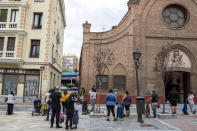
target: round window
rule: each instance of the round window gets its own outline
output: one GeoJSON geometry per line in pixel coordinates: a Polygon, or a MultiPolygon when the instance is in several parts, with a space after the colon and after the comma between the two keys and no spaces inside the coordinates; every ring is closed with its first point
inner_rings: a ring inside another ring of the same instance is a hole
{"type": "Polygon", "coordinates": [[[163,12],[163,18],[164,20],[170,27],[175,28],[180,28],[184,26],[187,20],[187,13],[186,9],[181,6],[177,5],[170,5],[166,7],[163,12]]]}

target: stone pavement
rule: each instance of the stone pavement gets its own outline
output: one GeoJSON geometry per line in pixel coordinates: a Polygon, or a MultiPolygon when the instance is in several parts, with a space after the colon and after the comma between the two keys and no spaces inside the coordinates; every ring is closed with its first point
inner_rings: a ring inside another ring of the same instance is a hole
{"type": "MultiPolygon", "coordinates": [[[[77,131],[197,131],[197,115],[190,115],[186,116],[182,115],[178,108],[178,116],[178,117],[171,119],[160,119],[144,118],[144,122],[145,123],[141,124],[135,121],[137,121],[135,110],[136,110],[134,105],[132,105],[130,118],[118,119],[118,121],[112,121],[112,117],[110,122],[106,121],[106,117],[91,117],[88,115],[81,115],[81,105],[77,105],[76,107],[80,112],[79,111],[80,116],[79,123],[77,131]]],[[[55,129],[55,124],[53,129],[49,129],[50,123],[43,120],[46,118],[43,116],[31,116],[31,112],[32,108],[31,106],[26,106],[26,108],[22,107],[22,108],[18,105],[19,106],[14,109],[19,108],[15,111],[15,115],[9,116],[5,115],[5,106],[0,105],[0,131],[54,131],[56,130],[63,131],[66,129],[55,129]]],[[[101,110],[106,110],[104,105],[103,107],[102,105],[101,110]]],[[[171,112],[169,107],[167,107],[167,111],[171,112]]],[[[182,104],[178,106],[181,110],[182,104]]],[[[65,127],[64,123],[60,124],[64,127],[65,127]]],[[[159,113],[161,110],[160,108],[159,113]]]]}

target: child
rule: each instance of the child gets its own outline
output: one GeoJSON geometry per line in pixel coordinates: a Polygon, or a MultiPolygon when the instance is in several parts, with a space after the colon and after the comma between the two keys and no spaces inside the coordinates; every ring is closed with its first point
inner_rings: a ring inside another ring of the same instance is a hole
{"type": "Polygon", "coordinates": [[[145,110],[145,114],[146,118],[149,118],[150,114],[150,112],[149,101],[147,99],[147,102],[145,110]]]}

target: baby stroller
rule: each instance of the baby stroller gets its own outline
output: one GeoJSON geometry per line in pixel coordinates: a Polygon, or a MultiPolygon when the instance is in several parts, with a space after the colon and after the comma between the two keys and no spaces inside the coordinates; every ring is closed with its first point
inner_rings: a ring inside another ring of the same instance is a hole
{"type": "Polygon", "coordinates": [[[39,114],[40,116],[41,110],[41,104],[42,106],[41,101],[40,99],[36,99],[35,101],[34,99],[34,107],[32,112],[32,116],[36,115],[34,114],[39,114]]]}

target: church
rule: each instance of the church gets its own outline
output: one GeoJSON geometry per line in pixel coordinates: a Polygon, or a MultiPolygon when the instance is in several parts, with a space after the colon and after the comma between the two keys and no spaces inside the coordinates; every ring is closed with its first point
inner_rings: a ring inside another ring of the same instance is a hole
{"type": "Polygon", "coordinates": [[[175,86],[180,95],[179,101],[183,103],[186,99],[190,91],[196,94],[197,92],[197,46],[197,0],[128,0],[128,11],[119,23],[118,25],[112,27],[112,29],[104,32],[91,32],[91,25],[87,20],[83,25],[83,41],[80,64],[80,87],[90,91],[94,85],[98,89],[100,89],[103,94],[107,93],[109,89],[117,89],[118,93],[124,93],[125,90],[128,90],[130,94],[135,96],[137,94],[136,83],[136,73],[135,62],[133,59],[133,51],[138,48],[142,54],[142,60],[139,69],[139,86],[141,95],[149,95],[151,90],[155,89],[157,93],[161,96],[165,93],[167,97],[169,92],[175,86]],[[173,68],[169,68],[165,72],[170,72],[174,76],[168,80],[165,86],[162,81],[161,72],[155,70],[156,63],[155,58],[162,48],[163,47],[170,46],[168,66],[173,68]]]}

